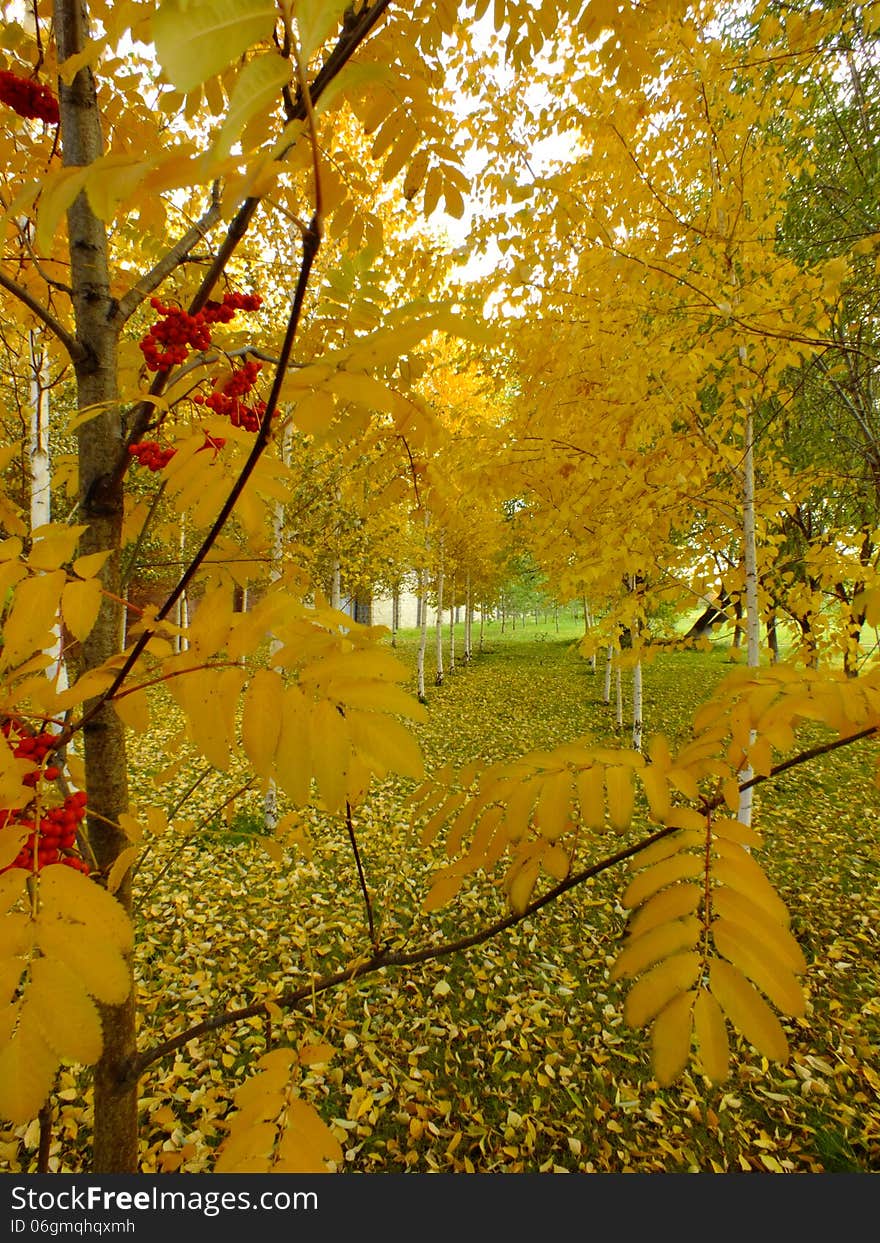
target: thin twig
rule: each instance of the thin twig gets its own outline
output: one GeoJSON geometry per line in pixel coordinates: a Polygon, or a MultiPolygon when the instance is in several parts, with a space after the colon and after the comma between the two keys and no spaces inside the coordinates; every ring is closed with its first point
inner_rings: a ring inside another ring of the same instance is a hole
{"type": "Polygon", "coordinates": [[[353,824],[352,812],[350,802],[346,799],[346,825],[354,856],[358,873],[360,887],[363,895],[365,908],[369,927],[370,941],[375,951],[378,947],[371,901],[353,824]]]}

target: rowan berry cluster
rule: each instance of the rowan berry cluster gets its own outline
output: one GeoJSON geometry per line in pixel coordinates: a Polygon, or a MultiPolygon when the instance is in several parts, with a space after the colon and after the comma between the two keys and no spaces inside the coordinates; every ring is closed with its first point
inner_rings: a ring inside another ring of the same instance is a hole
{"type": "Polygon", "coordinates": [[[175,450],[169,447],[164,449],[157,441],[145,441],[129,446],[128,453],[137,459],[141,465],[154,472],[162,470],[175,454],[175,450]]]}
{"type": "Polygon", "coordinates": [[[209,301],[203,309],[193,315],[178,307],[166,305],[157,296],[151,299],[150,304],[160,317],[151,327],[140,343],[148,369],[155,371],[164,370],[184,362],[190,349],[204,351],[210,347],[212,339],[211,328],[213,324],[230,322],[238,311],[253,311],[258,309],[262,301],[259,296],[236,293],[225,293],[222,302],[209,301]]]}
{"type": "Polygon", "coordinates": [[[0,829],[13,825],[20,825],[30,829],[30,833],[15,859],[3,871],[13,868],[22,868],[28,871],[33,871],[58,862],[88,875],[90,867],[75,850],[78,825],[84,820],[86,808],[86,794],[80,790],[66,797],[63,804],[47,811],[38,819],[19,812],[9,811],[0,812],[0,829]]]}
{"type": "Polygon", "coordinates": [[[232,373],[225,381],[215,380],[213,391],[206,397],[198,393],[192,398],[195,404],[205,406],[217,414],[228,418],[234,427],[241,427],[248,431],[257,432],[266,409],[266,402],[258,401],[250,405],[241,400],[253,389],[262,366],[259,362],[250,361],[239,367],[233,368],[232,373]]]}
{"type": "MultiPolygon", "coordinates": [[[[85,817],[87,797],[85,792],[78,791],[66,796],[62,804],[42,811],[38,817],[25,809],[0,809],[0,830],[21,825],[30,831],[15,859],[3,871],[18,867],[32,872],[50,864],[61,863],[87,874],[90,868],[76,851],[76,836],[79,825],[85,817]]],[[[14,757],[30,760],[35,765],[22,779],[26,786],[35,787],[41,779],[53,782],[60,774],[60,767],[44,763],[56,745],[56,737],[44,729],[34,735],[25,731],[21,723],[6,719],[0,729],[10,743],[14,757]]]]}
{"type": "Polygon", "coordinates": [[[31,79],[25,79],[7,70],[0,70],[0,100],[21,116],[28,119],[38,119],[48,124],[58,124],[60,119],[58,101],[49,88],[31,79]]]}

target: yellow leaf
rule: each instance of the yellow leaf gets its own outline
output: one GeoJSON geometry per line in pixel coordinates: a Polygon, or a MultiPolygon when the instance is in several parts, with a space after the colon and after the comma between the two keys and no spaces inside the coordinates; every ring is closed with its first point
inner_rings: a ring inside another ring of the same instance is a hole
{"type": "Polygon", "coordinates": [[[194,0],[190,4],[178,0],[162,0],[152,20],[152,30],[157,58],[166,77],[178,91],[189,92],[207,78],[223,71],[259,40],[270,40],[278,11],[273,0],[194,0]]]}
{"type": "Polygon", "coordinates": [[[144,733],[149,729],[151,718],[149,700],[146,690],[133,689],[121,693],[112,700],[114,710],[124,725],[139,733],[144,733]]]}
{"type": "Polygon", "coordinates": [[[624,1007],[624,1019],[632,1027],[642,1027],[657,1015],[678,994],[687,990],[695,983],[700,973],[702,961],[699,953],[692,951],[673,955],[639,978],[629,991],[624,1007]]]}
{"type": "Polygon", "coordinates": [[[100,582],[93,578],[86,581],[74,580],[67,582],[61,594],[61,609],[65,623],[75,637],[82,642],[87,639],[97,619],[101,607],[102,595],[100,582]]]}
{"type": "Polygon", "coordinates": [[[512,912],[518,915],[522,914],[528,906],[539,872],[539,859],[528,858],[505,880],[509,901],[512,912]]]}
{"type": "Polygon", "coordinates": [[[676,952],[697,945],[703,925],[695,916],[683,919],[671,921],[658,926],[643,934],[630,940],[618,956],[609,978],[613,981],[622,977],[638,975],[648,967],[676,952]]]}
{"type": "Polygon", "coordinates": [[[655,1020],[652,1029],[652,1067],[654,1076],[661,1087],[669,1086],[676,1080],[686,1066],[690,1050],[695,992],[690,991],[674,998],[660,1013],[655,1020]]]}
{"type": "Polygon", "coordinates": [[[88,579],[99,573],[112,553],[112,549],[107,549],[102,551],[77,558],[73,561],[72,566],[74,573],[83,579],[88,579]]]}
{"type": "Polygon", "coordinates": [[[52,571],[57,570],[70,560],[79,542],[80,536],[86,528],[80,525],[70,527],[58,524],[48,524],[35,531],[35,541],[27,561],[33,570],[52,571]]]}
{"type": "Polygon", "coordinates": [[[717,950],[760,987],[781,1012],[789,1016],[802,1017],[806,1010],[804,995],[793,973],[772,951],[772,947],[755,936],[750,929],[725,918],[719,918],[712,923],[712,934],[717,950]]]}
{"type": "Polygon", "coordinates": [[[282,88],[289,83],[292,75],[291,62],[277,53],[268,53],[251,59],[239,73],[234,86],[222,127],[210,153],[213,159],[222,160],[229,154],[233,145],[239,138],[250,119],[258,113],[271,113],[281,98],[282,88]]]}
{"type": "Polygon", "coordinates": [[[113,153],[100,157],[90,165],[85,187],[91,208],[97,217],[104,222],[110,222],[123,201],[131,197],[137,190],[152,167],[154,160],[143,158],[143,154],[113,153]]]}
{"type": "Polygon", "coordinates": [[[435,878],[428,893],[424,899],[421,908],[425,914],[441,908],[454,898],[458,893],[465,877],[459,872],[443,869],[435,878]]]}
{"type": "Polygon", "coordinates": [[[262,669],[257,671],[251,680],[244,697],[242,723],[242,740],[245,751],[256,773],[262,777],[269,777],[273,775],[281,727],[282,705],[285,690],[282,676],[274,670],[262,669]]]}
{"type": "Polygon", "coordinates": [[[43,183],[37,217],[37,226],[35,234],[35,244],[39,253],[49,253],[52,249],[52,244],[58,225],[84,186],[88,176],[88,167],[77,167],[63,169],[43,179],[43,183]]]}
{"type": "Polygon", "coordinates": [[[549,774],[543,781],[534,812],[534,824],[541,836],[552,843],[565,832],[569,824],[569,814],[572,791],[571,772],[564,768],[561,772],[549,774]]]}
{"type": "Polygon", "coordinates": [[[332,813],[340,810],[346,798],[347,778],[351,750],[349,736],[345,721],[335,706],[324,701],[316,704],[312,710],[310,727],[312,771],[325,806],[332,813]]]}
{"type": "Polygon", "coordinates": [[[52,572],[38,574],[22,582],[15,591],[11,608],[3,627],[2,665],[6,667],[14,666],[37,651],[49,646],[52,641],[52,629],[58,612],[60,597],[67,578],[61,569],[52,572]]]}
{"type": "Polygon", "coordinates": [[[415,697],[398,685],[377,679],[361,681],[334,679],[326,684],[326,696],[345,706],[375,712],[384,712],[404,716],[414,721],[425,722],[428,718],[427,710],[415,697]]]}
{"type": "Polygon", "coordinates": [[[742,926],[749,927],[762,943],[767,944],[786,966],[797,975],[806,971],[807,966],[802,950],[790,932],[767,914],[765,910],[737,891],[726,886],[717,886],[712,891],[712,908],[715,913],[742,926]]]}
{"type": "Polygon", "coordinates": [[[628,828],[631,822],[634,805],[634,793],[632,771],[629,767],[609,766],[606,770],[606,782],[609,818],[613,828],[619,832],[628,828]]]}
{"type": "Polygon", "coordinates": [[[634,908],[660,889],[676,881],[701,875],[704,870],[704,860],[697,854],[682,852],[662,861],[637,874],[630,883],[621,899],[622,906],[634,908]]]}
{"type": "Polygon", "coordinates": [[[283,848],[275,838],[263,835],[255,835],[254,840],[266,853],[272,861],[281,864],[284,860],[284,852],[283,848]]]}
{"type": "Polygon", "coordinates": [[[14,1125],[24,1124],[36,1116],[52,1089],[60,1060],[45,1041],[35,1016],[25,1006],[17,1032],[0,1049],[0,1116],[14,1125]]]}
{"type": "MultiPolygon", "coordinates": [[[[787,928],[791,922],[788,910],[760,867],[740,846],[730,843],[730,855],[710,861],[710,869],[713,879],[738,891],[762,908],[772,920],[787,928]]],[[[716,840],[716,845],[723,844],[716,840]]]]}
{"type": "Polygon", "coordinates": [[[735,967],[720,959],[714,959],[710,966],[710,988],[722,1009],[737,1030],[764,1056],[773,1061],[786,1061],[789,1054],[788,1042],[780,1023],[758,992],[735,967]]]}
{"type": "Polygon", "coordinates": [[[310,705],[297,686],[290,686],[285,691],[281,707],[280,731],[276,751],[276,779],[284,791],[298,807],[308,803],[310,792],[311,756],[310,731],[310,705]]]}
{"type": "Polygon", "coordinates": [[[244,1172],[265,1173],[269,1172],[277,1131],[276,1126],[270,1122],[263,1122],[241,1130],[233,1129],[218,1151],[218,1157],[213,1166],[213,1173],[239,1173],[244,1172]]]}
{"type": "MultiPolygon", "coordinates": [[[[56,958],[80,979],[89,993],[98,1000],[114,1006],[124,1002],[130,990],[129,970],[118,949],[107,942],[106,934],[85,926],[75,927],[65,921],[47,918],[42,910],[37,918],[35,931],[37,943],[47,957],[56,958]]],[[[45,870],[72,871],[59,866],[45,870]]]]}
{"type": "Polygon", "coordinates": [[[628,935],[634,938],[642,935],[651,929],[669,921],[689,914],[696,909],[705,893],[702,885],[687,883],[675,885],[656,894],[651,898],[632,916],[627,928],[628,935]]]}
{"type": "Polygon", "coordinates": [[[60,962],[44,956],[32,960],[30,966],[30,985],[25,995],[25,1006],[32,1007],[47,1044],[62,1058],[67,1058],[85,1065],[93,1065],[100,1056],[102,1048],[102,1030],[98,1011],[77,977],[71,974],[60,962]]]}
{"type": "MultiPolygon", "coordinates": [[[[30,827],[12,824],[0,829],[0,870],[7,868],[15,859],[30,833],[30,827]]],[[[22,869],[14,869],[20,872],[22,869]]]]}
{"type": "MultiPolygon", "coordinates": [[[[23,869],[13,869],[7,872],[0,873],[0,915],[4,915],[11,910],[24,891],[27,874],[23,869]]],[[[5,949],[4,943],[0,940],[0,945],[5,949]]]]}
{"type": "Polygon", "coordinates": [[[705,832],[698,833],[686,830],[682,830],[672,833],[633,855],[628,861],[629,870],[636,871],[673,856],[685,848],[698,847],[705,843],[705,832]]]}
{"type": "Polygon", "coordinates": [[[640,778],[643,785],[653,819],[665,824],[671,808],[669,788],[666,772],[653,763],[640,771],[640,778]]]}
{"type": "Polygon", "coordinates": [[[303,1044],[298,1050],[299,1063],[304,1066],[309,1066],[328,1063],[335,1055],[335,1050],[333,1046],[325,1042],[314,1044],[303,1044]]]}
{"type": "Polygon", "coordinates": [[[541,857],[541,864],[545,871],[557,881],[562,881],[568,876],[571,862],[569,854],[564,848],[558,845],[554,845],[547,849],[541,857]]]}
{"type": "Polygon", "coordinates": [[[119,888],[126,874],[136,860],[140,853],[140,846],[131,846],[122,850],[113,863],[107,878],[107,889],[110,894],[115,894],[119,888]]]}
{"type": "Polygon", "coordinates": [[[378,765],[379,775],[384,776],[388,771],[417,780],[424,776],[424,767],[420,749],[415,738],[401,722],[381,715],[352,711],[345,716],[349,727],[352,748],[358,753],[362,753],[366,760],[378,765]]]}
{"type": "Polygon", "coordinates": [[[335,29],[348,4],[348,0],[295,0],[293,8],[299,34],[301,54],[305,62],[323,44],[335,29]]]}
{"type": "Polygon", "coordinates": [[[54,866],[42,870],[39,880],[40,890],[40,919],[49,918],[69,921],[74,924],[85,926],[105,934],[120,951],[127,952],[133,947],[133,931],[131,923],[122,905],[101,887],[78,871],[62,866],[54,866]]]}
{"type": "Polygon", "coordinates": [[[273,1172],[292,1174],[326,1173],[328,1160],[341,1165],[344,1153],[339,1142],[311,1105],[296,1097],[288,1103],[286,1127],[279,1142],[273,1172]]]}
{"type": "Polygon", "coordinates": [[[729,1046],[726,1025],[722,1012],[715,998],[708,991],[700,989],[694,1008],[694,1028],[703,1073],[714,1083],[722,1083],[729,1077],[729,1046]]]}
{"type": "Polygon", "coordinates": [[[762,847],[763,841],[760,835],[752,828],[736,820],[724,819],[714,819],[711,826],[713,833],[734,842],[756,849],[762,847]]]}
{"type": "Polygon", "coordinates": [[[605,826],[605,793],[604,770],[601,765],[595,764],[579,771],[576,778],[578,801],[580,806],[582,823],[589,829],[600,830],[605,826]]]}

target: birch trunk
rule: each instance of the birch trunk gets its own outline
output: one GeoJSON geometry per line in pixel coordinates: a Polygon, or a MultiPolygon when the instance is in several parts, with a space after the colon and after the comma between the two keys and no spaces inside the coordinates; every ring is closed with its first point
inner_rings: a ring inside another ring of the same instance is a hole
{"type": "MultiPolygon", "coordinates": [[[[743,481],[743,531],[745,574],[745,597],[747,664],[751,668],[758,668],[760,664],[760,622],[758,610],[758,584],[755,509],[754,440],[753,414],[750,406],[746,414],[743,481]]],[[[741,791],[738,814],[739,822],[751,825],[753,806],[753,792],[750,788],[741,791]]],[[[748,782],[754,776],[750,764],[741,772],[741,782],[748,782]]],[[[754,730],[750,734],[750,741],[754,742],[755,734],[754,730]]]]}
{"type": "Polygon", "coordinates": [[[622,683],[622,673],[618,664],[615,674],[616,700],[615,711],[615,726],[618,731],[622,730],[623,726],[623,706],[622,683]]]}
{"type": "Polygon", "coordinates": [[[422,567],[419,572],[420,638],[417,661],[417,691],[419,702],[426,703],[425,681],[425,662],[427,643],[427,610],[426,605],[427,583],[427,567],[422,567]]]}
{"type": "Polygon", "coordinates": [[[633,721],[632,742],[633,748],[637,751],[641,751],[642,747],[643,727],[643,678],[641,660],[634,666],[632,687],[633,699],[633,721]]]}
{"type": "Polygon", "coordinates": [[[452,586],[450,607],[449,634],[449,673],[455,673],[455,637],[456,609],[454,604],[455,598],[455,578],[452,579],[452,586]]]}
{"type": "Polygon", "coordinates": [[[441,538],[438,570],[435,632],[436,664],[435,685],[442,685],[444,676],[443,650],[442,617],[444,582],[443,549],[441,538]]]}
{"type": "MultiPolygon", "coordinates": [[[[85,193],[80,193],[67,212],[72,299],[77,338],[85,352],[75,363],[78,410],[101,404],[101,413],[83,423],[77,431],[79,471],[79,521],[86,525],[79,547],[80,555],[111,550],[101,574],[105,593],[96,624],[82,646],[83,668],[89,670],[118,654],[120,630],[120,548],[123,517],[123,483],[117,470],[123,432],[117,400],[117,303],[111,291],[106,228],[92,210],[85,193]]],[[[136,1173],[138,1085],[125,1081],[125,1072],[136,1047],[134,986],[122,1006],[100,1006],[105,1045],[94,1075],[94,1135],[93,1168],[96,1173],[136,1173]]],[[[109,704],[92,716],[84,730],[84,758],[89,812],[87,828],[89,842],[100,870],[108,869],[129,840],[117,826],[129,807],[127,762],[124,727],[109,704]]],[[[95,84],[91,69],[86,64],[69,83],[60,82],[61,146],[64,166],[86,167],[102,156],[103,148],[95,84]]],[[[84,6],[77,0],[54,0],[54,18],[59,62],[82,52],[89,35],[84,6]]],[[[131,881],[128,873],[115,894],[126,909],[131,910],[131,881]]]]}
{"type": "MultiPolygon", "coordinates": [[[[30,417],[29,440],[30,474],[30,527],[32,532],[51,521],[51,469],[49,445],[50,428],[49,363],[47,351],[39,345],[36,332],[30,331],[28,335],[30,375],[30,417]]],[[[54,682],[58,691],[63,692],[68,686],[67,671],[63,656],[62,632],[59,618],[53,629],[53,644],[47,651],[53,663],[46,669],[46,676],[54,682]]]]}
{"type": "Polygon", "coordinates": [[[607,647],[603,694],[603,704],[610,704],[611,698],[611,684],[613,661],[613,646],[607,647]]]}

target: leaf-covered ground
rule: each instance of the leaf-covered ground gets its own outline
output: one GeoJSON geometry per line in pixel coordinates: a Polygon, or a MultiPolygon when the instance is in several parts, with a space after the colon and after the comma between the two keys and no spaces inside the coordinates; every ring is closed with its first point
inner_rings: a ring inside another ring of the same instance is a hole
{"type": "MultiPolygon", "coordinates": [[[[142,1170],[209,1172],[235,1089],[270,1042],[322,1038],[337,1050],[331,1063],[305,1071],[301,1091],[333,1123],[353,1172],[537,1172],[816,1172],[880,1170],[880,885],[880,801],[871,780],[877,745],[862,743],[790,772],[760,793],[755,815],[767,838],[763,862],[787,902],[809,963],[807,1018],[786,1024],[793,1055],[787,1067],[764,1065],[753,1049],[741,1048],[729,1083],[713,1088],[695,1074],[662,1091],[651,1078],[646,1038],[621,1021],[622,988],[607,981],[626,914],[617,902],[623,878],[613,870],[469,953],[379,974],[316,997],[314,1007],[271,1024],[259,1018],[191,1043],[151,1068],[142,1082],[142,1170]]],[[[311,852],[294,845],[276,863],[253,841],[261,804],[256,792],[237,801],[231,827],[212,813],[229,780],[204,779],[179,814],[195,824],[168,832],[149,856],[138,880],[141,1043],[153,1045],[220,1008],[241,1006],[344,964],[369,949],[364,910],[345,826],[312,812],[302,817],[311,852]]],[[[614,738],[613,716],[601,702],[602,682],[550,622],[500,635],[493,625],[481,654],[429,690],[429,721],[418,728],[429,768],[479,758],[491,761],[586,734],[597,740],[614,738]]],[[[484,878],[438,915],[419,914],[432,869],[443,859],[442,843],[426,852],[408,823],[407,785],[388,781],[354,820],[381,935],[412,947],[472,933],[506,912],[498,887],[484,878]]],[[[646,669],[646,731],[681,737],[696,706],[730,667],[722,648],[707,654],[663,654],[646,669]]],[[[50,1167],[69,1173],[86,1168],[91,1122],[81,1074],[69,1067],[61,1080],[50,1167]]],[[[152,783],[176,746],[172,724],[158,744],[140,751],[135,779],[139,800],[171,807],[202,770],[193,763],[158,788],[152,783]]],[[[35,1169],[38,1126],[0,1133],[0,1169],[35,1169]]],[[[414,662],[414,640],[403,638],[400,655],[414,662]]]]}

